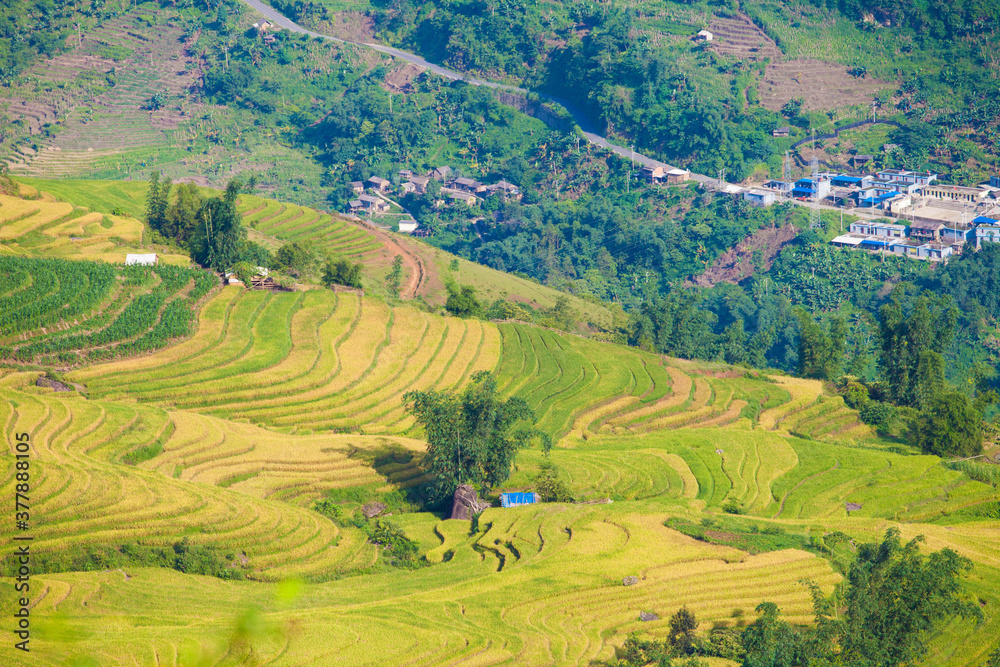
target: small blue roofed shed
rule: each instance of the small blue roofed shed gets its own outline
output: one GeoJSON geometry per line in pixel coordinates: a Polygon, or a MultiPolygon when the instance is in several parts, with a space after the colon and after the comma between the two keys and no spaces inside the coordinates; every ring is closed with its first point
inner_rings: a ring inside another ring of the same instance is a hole
{"type": "Polygon", "coordinates": [[[501,494],[501,505],[505,508],[515,507],[524,505],[533,504],[540,502],[538,494],[531,492],[508,492],[501,494]]]}

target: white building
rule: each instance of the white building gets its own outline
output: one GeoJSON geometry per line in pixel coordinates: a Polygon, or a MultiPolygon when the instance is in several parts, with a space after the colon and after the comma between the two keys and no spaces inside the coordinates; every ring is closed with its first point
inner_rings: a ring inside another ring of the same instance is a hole
{"type": "Polygon", "coordinates": [[[155,266],[157,261],[157,256],[154,252],[147,254],[127,254],[125,264],[127,266],[155,266]]]}

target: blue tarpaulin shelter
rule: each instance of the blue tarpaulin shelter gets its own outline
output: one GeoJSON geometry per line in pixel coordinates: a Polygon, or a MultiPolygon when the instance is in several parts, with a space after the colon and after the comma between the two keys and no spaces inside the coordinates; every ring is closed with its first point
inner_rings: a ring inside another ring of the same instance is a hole
{"type": "Polygon", "coordinates": [[[501,494],[501,501],[502,507],[506,508],[538,503],[540,500],[537,494],[533,492],[510,492],[501,494]]]}

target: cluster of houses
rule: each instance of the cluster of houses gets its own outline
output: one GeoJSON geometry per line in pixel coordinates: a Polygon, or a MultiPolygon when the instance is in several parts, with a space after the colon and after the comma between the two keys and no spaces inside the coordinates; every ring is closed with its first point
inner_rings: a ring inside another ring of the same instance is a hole
{"type": "Polygon", "coordinates": [[[934,261],[939,261],[960,253],[967,247],[973,247],[978,250],[986,242],[1000,242],[1000,214],[988,216],[977,216],[969,224],[948,226],[941,222],[913,221],[907,225],[890,222],[867,220],[858,221],[850,224],[849,233],[838,236],[830,242],[837,246],[877,251],[934,261]]]}
{"type": "Polygon", "coordinates": [[[754,206],[767,206],[787,197],[805,201],[819,201],[848,208],[861,208],[888,215],[899,215],[911,218],[907,225],[895,220],[857,222],[850,225],[849,232],[833,239],[833,245],[885,252],[934,261],[942,260],[967,248],[980,249],[984,242],[1000,242],[1000,213],[992,205],[1000,196],[1000,176],[994,176],[980,187],[966,187],[936,183],[939,174],[898,169],[885,169],[869,176],[840,173],[820,173],[814,178],[804,178],[794,181],[770,180],[761,188],[752,188],[744,192],[743,198],[754,206]],[[946,213],[945,218],[934,216],[946,213]]]}
{"type": "Polygon", "coordinates": [[[762,188],[754,188],[747,191],[743,197],[753,205],[764,206],[772,204],[781,197],[791,197],[802,201],[823,200],[850,208],[871,208],[899,214],[913,207],[917,196],[940,201],[975,206],[996,198],[1000,188],[1000,177],[991,177],[990,184],[977,187],[966,187],[936,183],[939,174],[898,169],[886,169],[870,175],[858,175],[843,173],[821,173],[815,178],[804,178],[794,181],[773,180],[766,182],[762,188]]]}
{"type": "MultiPolygon", "coordinates": [[[[506,200],[520,200],[522,194],[517,186],[504,180],[488,185],[471,178],[454,176],[450,167],[442,166],[434,169],[425,175],[418,175],[409,170],[402,170],[398,173],[400,184],[395,188],[390,180],[377,176],[370,177],[366,182],[354,181],[350,183],[352,192],[359,197],[349,202],[350,212],[375,214],[389,212],[390,203],[378,195],[395,194],[401,195],[426,193],[430,182],[435,179],[443,184],[440,190],[442,198],[435,201],[435,206],[440,207],[448,204],[472,207],[478,205],[482,199],[495,195],[499,196],[506,200]],[[373,194],[365,194],[366,190],[373,194]]],[[[402,224],[399,231],[404,231],[402,224]]]]}

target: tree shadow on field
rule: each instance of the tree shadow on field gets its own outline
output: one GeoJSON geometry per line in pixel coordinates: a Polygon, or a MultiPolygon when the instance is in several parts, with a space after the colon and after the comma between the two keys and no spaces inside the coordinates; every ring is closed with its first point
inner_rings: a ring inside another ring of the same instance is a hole
{"type": "Polygon", "coordinates": [[[360,461],[371,467],[390,484],[396,486],[397,492],[403,495],[407,502],[425,510],[431,509],[425,506],[426,498],[424,491],[426,487],[425,474],[422,466],[424,453],[411,451],[398,443],[387,439],[379,438],[375,447],[362,448],[352,446],[348,454],[348,458],[360,461]]]}

